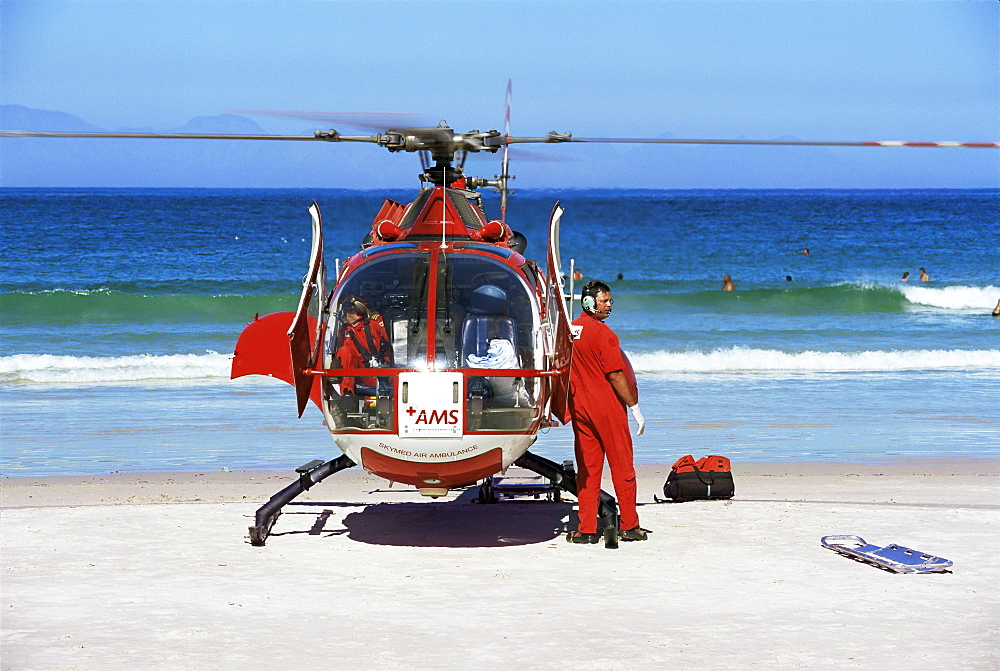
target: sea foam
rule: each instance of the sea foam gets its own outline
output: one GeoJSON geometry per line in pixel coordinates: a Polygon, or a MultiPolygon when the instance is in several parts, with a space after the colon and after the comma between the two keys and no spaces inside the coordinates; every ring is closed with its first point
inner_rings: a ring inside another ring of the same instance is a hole
{"type": "Polygon", "coordinates": [[[966,286],[931,287],[916,285],[904,285],[899,288],[906,299],[912,304],[929,306],[937,308],[966,311],[971,310],[989,312],[995,307],[1000,297],[1000,287],[994,286],[977,287],[966,286]]]}
{"type": "Polygon", "coordinates": [[[852,353],[810,351],[790,353],[777,350],[735,347],[705,352],[659,352],[629,354],[631,363],[638,373],[691,373],[759,372],[782,371],[820,372],[869,372],[915,370],[1000,370],[1000,350],[920,350],[898,351],[867,351],[852,353]]]}
{"type": "MultiPolygon", "coordinates": [[[[630,360],[638,374],[757,372],[868,372],[913,370],[970,371],[1000,371],[1000,350],[941,350],[867,351],[852,353],[808,351],[793,353],[776,350],[734,347],[710,351],[629,353],[630,360]]],[[[0,357],[0,384],[23,383],[80,383],[91,384],[167,380],[227,380],[230,375],[231,356],[209,351],[205,354],[141,355],[114,357],[84,357],[24,354],[0,357]]]]}
{"type": "Polygon", "coordinates": [[[151,380],[191,380],[209,378],[228,378],[230,374],[231,356],[209,351],[205,354],[139,355],[115,357],[87,357],[20,354],[0,357],[0,383],[106,383],[151,380]]]}

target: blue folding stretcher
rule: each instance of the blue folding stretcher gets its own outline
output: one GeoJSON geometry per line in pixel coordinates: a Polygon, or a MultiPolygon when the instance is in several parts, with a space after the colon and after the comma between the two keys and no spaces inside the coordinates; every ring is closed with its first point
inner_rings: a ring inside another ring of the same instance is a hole
{"type": "Polygon", "coordinates": [[[897,573],[921,573],[942,572],[954,565],[951,561],[894,544],[881,547],[868,543],[861,537],[854,535],[830,535],[822,538],[821,542],[824,547],[859,561],[866,562],[897,573]]]}

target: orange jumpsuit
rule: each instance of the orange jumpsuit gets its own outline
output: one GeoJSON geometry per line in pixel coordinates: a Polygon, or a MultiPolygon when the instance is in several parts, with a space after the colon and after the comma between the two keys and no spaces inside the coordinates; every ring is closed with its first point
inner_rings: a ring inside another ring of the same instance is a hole
{"type": "Polygon", "coordinates": [[[633,449],[626,407],[607,378],[608,374],[619,371],[629,375],[632,369],[620,347],[619,339],[606,324],[585,312],[572,323],[581,330],[575,338],[570,376],[569,407],[574,430],[579,512],[579,532],[595,534],[604,459],[607,457],[620,510],[620,529],[631,529],[639,525],[636,507],[636,479],[633,461],[633,449]]]}
{"type": "MultiPolygon", "coordinates": [[[[391,346],[381,315],[376,317],[359,319],[352,325],[345,324],[342,343],[336,352],[342,368],[382,367],[391,366],[391,346]]],[[[343,377],[341,384],[342,393],[355,393],[355,386],[359,384],[374,387],[376,383],[376,377],[343,377]]]]}

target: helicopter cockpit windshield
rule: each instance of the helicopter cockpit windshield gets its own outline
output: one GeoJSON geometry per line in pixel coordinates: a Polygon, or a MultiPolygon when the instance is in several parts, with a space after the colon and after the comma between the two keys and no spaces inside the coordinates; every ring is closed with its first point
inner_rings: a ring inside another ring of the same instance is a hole
{"type": "Polygon", "coordinates": [[[525,369],[539,369],[543,359],[535,343],[540,321],[538,311],[525,278],[502,260],[505,255],[472,251],[413,250],[374,254],[346,276],[333,299],[327,332],[326,367],[330,369],[390,368],[397,370],[385,375],[330,377],[325,381],[326,397],[340,409],[332,413],[338,431],[394,431],[395,389],[398,371],[463,371],[465,386],[465,431],[528,431],[540,416],[540,378],[525,374],[525,369]]]}

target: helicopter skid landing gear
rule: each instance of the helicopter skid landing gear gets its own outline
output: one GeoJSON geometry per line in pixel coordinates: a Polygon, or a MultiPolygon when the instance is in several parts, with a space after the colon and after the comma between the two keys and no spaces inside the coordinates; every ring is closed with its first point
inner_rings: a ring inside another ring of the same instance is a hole
{"type": "Polygon", "coordinates": [[[296,472],[299,476],[298,480],[289,485],[271,497],[267,503],[262,506],[256,511],[255,526],[249,527],[251,546],[263,546],[277,518],[280,514],[281,508],[300,494],[327,477],[337,472],[356,465],[346,454],[325,463],[320,460],[315,460],[297,468],[296,472]]]}
{"type": "MultiPolygon", "coordinates": [[[[576,477],[572,462],[566,461],[562,467],[555,462],[527,451],[514,463],[518,466],[535,472],[550,480],[553,485],[557,485],[575,496],[577,492],[576,477]]],[[[616,499],[602,490],[600,494],[599,513],[599,526],[607,549],[618,549],[619,517],[616,499]]]]}

